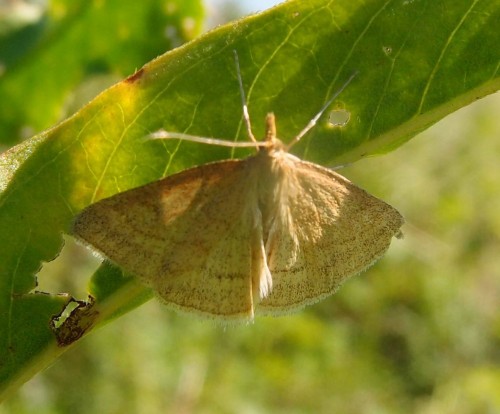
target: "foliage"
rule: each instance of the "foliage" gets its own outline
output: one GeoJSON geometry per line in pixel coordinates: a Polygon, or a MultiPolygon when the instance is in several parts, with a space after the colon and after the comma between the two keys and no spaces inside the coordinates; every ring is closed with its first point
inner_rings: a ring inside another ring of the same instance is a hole
{"type": "MultiPolygon", "coordinates": [[[[66,231],[73,215],[88,203],[196,164],[233,155],[222,149],[183,143],[144,143],[142,136],[159,128],[233,139],[245,139],[231,50],[238,49],[256,135],[261,135],[263,114],[271,109],[277,114],[280,137],[292,137],[336,88],[356,69],[360,75],[336,103],[352,113],[348,128],[332,129],[323,123],[297,149],[298,154],[319,163],[341,163],[392,149],[455,109],[498,89],[498,34],[488,29],[499,13],[493,1],[415,2],[330,2],[317,0],[290,2],[262,14],[225,26],[152,62],[126,80],[110,88],[66,121],[5,153],[2,158],[1,232],[1,359],[4,384],[13,388],[62,353],[48,322],[70,302],[69,296],[32,294],[40,262],[51,260],[61,249],[61,233],[66,231]]],[[[465,402],[455,412],[487,412],[500,406],[494,396],[500,377],[494,358],[499,335],[494,296],[500,287],[490,275],[499,273],[494,254],[500,230],[491,195],[495,188],[494,139],[488,140],[488,127],[484,125],[473,144],[467,139],[440,145],[439,158],[432,165],[413,148],[386,158],[397,175],[383,172],[379,160],[369,175],[386,186],[387,196],[408,218],[407,239],[396,246],[387,259],[365,276],[349,283],[335,298],[286,319],[260,319],[252,326],[224,329],[168,313],[151,303],[83,341],[80,347],[63,358],[67,368],[56,367],[26,384],[28,390],[53,382],[64,384],[45,405],[47,412],[90,409],[88,395],[94,395],[95,411],[162,412],[165,406],[211,412],[252,410],[293,411],[396,412],[439,412],[456,389],[464,390],[465,402]],[[467,183],[460,174],[467,174],[473,194],[451,190],[467,183]],[[472,170],[481,186],[469,177],[472,170]]],[[[16,64],[20,69],[1,78],[0,93],[18,90],[18,98],[34,115],[6,112],[7,132],[29,123],[36,129],[50,126],[66,92],[81,80],[82,61],[93,62],[92,36],[82,37],[87,22],[78,20],[94,17],[114,25],[112,11],[91,10],[87,13],[69,13],[55,31],[16,64]],[[47,75],[46,106],[26,92],[40,63],[60,60],[71,49],[80,61],[65,71],[37,71],[47,75]],[[84,37],[91,45],[80,47],[84,37]]],[[[81,307],[99,311],[90,325],[100,324],[145,300],[149,294],[116,269],[104,265],[93,277],[89,289],[97,301],[81,307]]],[[[122,52],[105,53],[107,71],[129,70],[150,58],[139,53],[146,48],[131,45],[128,65],[122,52]]],[[[19,412],[28,412],[38,403],[18,397],[9,404],[19,412]]]]}

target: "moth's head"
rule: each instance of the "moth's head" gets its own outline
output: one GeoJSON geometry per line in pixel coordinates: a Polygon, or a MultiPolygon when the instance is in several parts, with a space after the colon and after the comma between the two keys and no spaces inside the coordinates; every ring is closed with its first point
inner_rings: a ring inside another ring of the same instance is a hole
{"type": "Polygon", "coordinates": [[[268,145],[259,148],[269,151],[270,150],[284,150],[285,148],[284,144],[276,136],[276,128],[275,117],[274,113],[271,112],[266,115],[266,133],[264,142],[268,145]]]}

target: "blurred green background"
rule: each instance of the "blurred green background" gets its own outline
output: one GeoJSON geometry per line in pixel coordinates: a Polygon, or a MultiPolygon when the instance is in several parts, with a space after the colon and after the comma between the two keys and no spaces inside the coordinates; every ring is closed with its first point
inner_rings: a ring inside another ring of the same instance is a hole
{"type": "MultiPolygon", "coordinates": [[[[349,281],[336,295],[297,314],[279,318],[258,318],[250,325],[225,327],[174,313],[153,300],[88,336],[50,367],[23,386],[18,393],[0,407],[0,414],[7,413],[307,413],[500,413],[500,278],[500,162],[499,93],[456,112],[392,153],[348,166],[340,171],[357,184],[401,210],[407,221],[404,240],[395,240],[387,255],[367,272],[349,281]]],[[[46,95],[57,109],[38,122],[27,121],[29,114],[15,113],[1,94],[0,123],[17,133],[0,136],[5,148],[25,135],[47,127],[76,109],[104,86],[126,75],[165,50],[196,35],[200,29],[247,12],[234,0],[225,7],[221,1],[207,4],[206,15],[191,1],[196,14],[189,26],[181,15],[176,27],[190,27],[192,31],[160,33],[164,21],[159,17],[157,26],[136,29],[151,32],[145,39],[126,43],[130,53],[127,61],[89,58],[86,72],[67,82],[67,92],[58,99],[46,95]],[[153,42],[156,48],[147,49],[142,46],[153,42]]],[[[46,2],[0,1],[0,61],[7,57],[21,71],[41,57],[50,44],[45,27],[58,18],[56,7],[47,18],[46,2]],[[12,19],[12,9],[22,4],[41,8],[39,15],[24,23],[12,19]],[[13,49],[13,39],[21,43],[13,49]]],[[[57,260],[45,265],[39,277],[40,289],[52,292],[69,291],[84,299],[88,274],[99,265],[89,252],[67,237],[64,250],[57,260]]],[[[6,72],[10,100],[18,90],[20,101],[26,98],[24,89],[15,85],[16,76],[6,72]]],[[[141,7],[161,7],[170,2],[144,1],[141,7]]],[[[61,9],[65,2],[53,1],[61,9]]],[[[75,8],[73,20],[81,16],[75,8]]]]}

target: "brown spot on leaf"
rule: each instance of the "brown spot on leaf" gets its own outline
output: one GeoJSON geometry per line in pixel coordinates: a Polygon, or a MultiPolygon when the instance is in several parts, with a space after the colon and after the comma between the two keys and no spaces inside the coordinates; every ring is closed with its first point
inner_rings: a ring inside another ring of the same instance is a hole
{"type": "Polygon", "coordinates": [[[139,69],[141,70],[136,71],[136,72],[125,79],[125,82],[129,83],[133,83],[139,80],[143,75],[145,71],[144,68],[139,69]]]}

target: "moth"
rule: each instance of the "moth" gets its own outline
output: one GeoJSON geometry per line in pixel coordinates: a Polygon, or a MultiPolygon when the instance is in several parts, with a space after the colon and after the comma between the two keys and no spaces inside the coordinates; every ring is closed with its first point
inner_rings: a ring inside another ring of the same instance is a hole
{"type": "MultiPolygon", "coordinates": [[[[301,159],[289,153],[290,147],[308,132],[352,78],[328,101],[302,131],[287,145],[277,138],[274,114],[267,114],[265,139],[258,142],[252,133],[237,54],[235,58],[243,105],[243,115],[251,142],[246,144],[256,147],[256,154],[245,159],[233,159],[201,165],[99,201],[87,207],[74,220],[71,233],[124,270],[135,275],[155,292],[164,303],[178,310],[223,320],[252,320],[255,313],[277,315],[287,313],[316,302],[334,293],[344,281],[369,267],[386,252],[393,237],[398,237],[404,220],[397,210],[361,189],[334,171],[301,159]]],[[[190,136],[160,130],[153,138],[176,138],[234,146],[239,143],[190,136]]]]}

